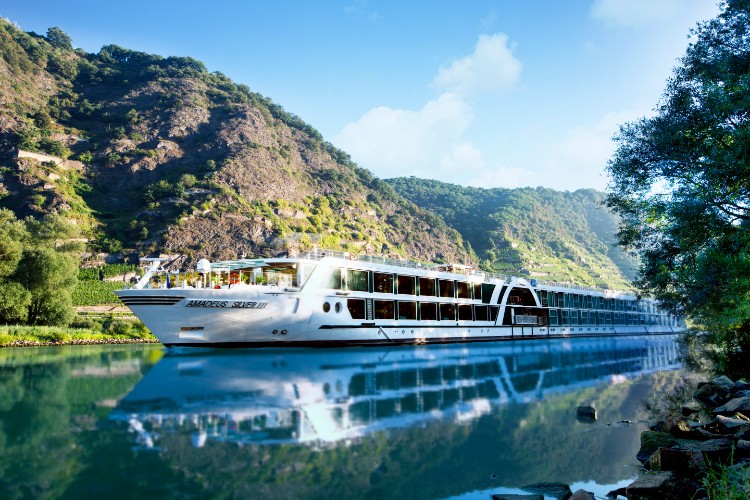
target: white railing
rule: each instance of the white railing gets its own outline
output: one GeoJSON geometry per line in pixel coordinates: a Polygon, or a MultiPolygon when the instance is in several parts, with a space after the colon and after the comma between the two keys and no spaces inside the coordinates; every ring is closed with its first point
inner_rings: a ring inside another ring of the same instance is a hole
{"type": "MultiPolygon", "coordinates": [[[[323,258],[330,257],[361,262],[381,264],[421,270],[434,270],[440,266],[445,266],[450,264],[445,264],[423,263],[406,259],[394,259],[381,256],[362,255],[350,252],[317,248],[301,256],[305,259],[318,261],[323,258]]],[[[598,288],[544,280],[534,280],[538,284],[542,284],[548,286],[565,288],[573,290],[586,291],[601,293],[610,291],[598,288]]],[[[463,274],[469,276],[480,276],[501,281],[510,282],[512,276],[467,268],[465,272],[456,274],[463,274]]],[[[527,281],[532,281],[532,279],[527,279],[527,281]]]]}

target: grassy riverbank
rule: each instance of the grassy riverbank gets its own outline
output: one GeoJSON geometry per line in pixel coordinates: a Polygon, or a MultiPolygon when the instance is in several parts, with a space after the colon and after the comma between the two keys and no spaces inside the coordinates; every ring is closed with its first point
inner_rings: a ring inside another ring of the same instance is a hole
{"type": "Polygon", "coordinates": [[[0,347],[17,347],[22,346],[96,344],[119,343],[144,343],[157,342],[154,336],[138,322],[128,321],[109,321],[105,319],[104,322],[88,321],[84,324],[73,327],[25,326],[0,325],[0,347]]]}

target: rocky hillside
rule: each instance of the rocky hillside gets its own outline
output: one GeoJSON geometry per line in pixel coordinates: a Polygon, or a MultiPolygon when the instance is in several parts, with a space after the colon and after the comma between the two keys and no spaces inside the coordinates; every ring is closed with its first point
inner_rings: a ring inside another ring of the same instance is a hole
{"type": "Polygon", "coordinates": [[[420,206],[438,214],[452,227],[459,231],[479,257],[482,267],[504,273],[529,276],[534,278],[621,289],[630,287],[628,278],[633,278],[637,265],[636,261],[615,245],[617,218],[602,205],[604,194],[591,190],[581,190],[574,192],[560,192],[545,188],[495,189],[470,188],[435,181],[412,178],[397,178],[388,181],[398,193],[420,206]]]}
{"type": "Polygon", "coordinates": [[[20,217],[59,213],[80,225],[90,251],[124,255],[164,252],[187,254],[187,264],[201,258],[225,259],[319,247],[399,256],[428,261],[479,262],[484,269],[556,280],[624,288],[635,264],[612,246],[617,222],[598,205],[602,194],[591,191],[561,193],[546,189],[475,189],[416,179],[381,180],[352,162],[347,154],[330,145],[315,129],[270,100],[187,57],[162,57],[110,45],[93,54],[74,49],[70,37],[57,27],[43,35],[24,32],[0,18],[0,208],[10,208],[20,217]]]}
{"type": "Polygon", "coordinates": [[[85,228],[92,250],[110,252],[125,250],[180,252],[192,257],[229,258],[259,253],[266,254],[315,245],[404,256],[432,261],[473,259],[459,234],[434,215],[407,201],[389,186],[349,160],[349,156],[326,142],[316,130],[264,97],[218,73],[209,73],[202,63],[187,57],[163,57],[106,45],[96,55],[73,49],[71,40],[63,31],[52,27],[45,36],[24,32],[0,19],[0,206],[10,208],[19,216],[62,213],[85,228]],[[63,162],[46,157],[18,158],[18,149],[70,160],[63,162]]]}

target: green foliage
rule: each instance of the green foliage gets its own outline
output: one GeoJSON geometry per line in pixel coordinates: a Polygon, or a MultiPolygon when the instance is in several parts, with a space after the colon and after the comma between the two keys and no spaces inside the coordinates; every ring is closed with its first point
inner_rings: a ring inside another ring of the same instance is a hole
{"type": "Polygon", "coordinates": [[[39,221],[31,219],[20,222],[8,210],[0,210],[0,261],[0,323],[16,323],[66,325],[73,316],[71,293],[76,281],[77,264],[73,254],[65,253],[76,249],[66,244],[65,240],[76,235],[76,229],[60,217],[51,216],[39,221]]]}
{"type": "Polygon", "coordinates": [[[66,159],[72,154],[69,148],[64,145],[58,141],[50,139],[43,138],[38,142],[38,147],[42,152],[65,159],[66,159]]]}
{"type": "Polygon", "coordinates": [[[737,500],[750,498],[750,467],[745,463],[725,465],[709,463],[708,472],[701,482],[709,498],[715,500],[737,500]]]}
{"type": "Polygon", "coordinates": [[[399,193],[417,205],[439,214],[450,226],[455,227],[477,253],[482,267],[487,270],[508,274],[524,275],[555,281],[571,281],[577,284],[623,289],[631,288],[620,268],[626,269],[627,257],[611,244],[617,220],[601,206],[603,194],[590,190],[580,190],[573,193],[561,192],[543,188],[503,189],[486,189],[465,187],[412,177],[392,179],[387,181],[399,193]]]}
{"type": "Polygon", "coordinates": [[[60,28],[58,27],[50,27],[47,32],[46,37],[47,41],[54,47],[64,50],[72,50],[73,48],[72,41],[71,37],[60,28]]]}
{"type": "Polygon", "coordinates": [[[689,315],[696,323],[712,331],[730,356],[747,357],[750,350],[750,255],[750,163],[747,153],[750,148],[750,47],[750,3],[740,0],[722,2],[719,17],[697,25],[692,42],[669,82],[654,116],[623,125],[617,137],[618,149],[607,167],[614,180],[608,202],[621,216],[623,221],[619,234],[620,243],[638,252],[643,259],[638,286],[657,297],[672,311],[689,315]]]}
{"type": "Polygon", "coordinates": [[[4,322],[13,324],[26,322],[28,315],[29,306],[31,305],[31,293],[20,284],[14,281],[4,280],[0,282],[0,317],[4,322]]]}
{"type": "Polygon", "coordinates": [[[27,323],[34,325],[64,325],[70,322],[73,316],[71,292],[76,282],[77,268],[76,263],[72,257],[57,252],[49,248],[42,247],[24,250],[21,258],[11,278],[31,293],[31,302],[28,309],[27,323]]]}
{"type": "Polygon", "coordinates": [[[124,283],[117,281],[102,281],[87,280],[83,281],[78,281],[72,294],[72,301],[74,306],[119,305],[120,301],[113,291],[124,288],[124,283]]]}
{"type": "Polygon", "coordinates": [[[180,177],[179,184],[180,184],[186,188],[190,188],[194,186],[196,184],[197,180],[195,176],[191,174],[184,174],[180,177]]]}
{"type": "Polygon", "coordinates": [[[122,275],[133,272],[140,273],[141,268],[134,264],[114,263],[116,264],[106,264],[100,267],[91,267],[79,269],[78,276],[78,281],[89,280],[100,280],[100,271],[104,278],[109,278],[122,275]]]}
{"type": "Polygon", "coordinates": [[[18,132],[17,147],[22,150],[31,151],[40,151],[39,144],[43,136],[41,130],[34,125],[27,124],[18,132]]]}

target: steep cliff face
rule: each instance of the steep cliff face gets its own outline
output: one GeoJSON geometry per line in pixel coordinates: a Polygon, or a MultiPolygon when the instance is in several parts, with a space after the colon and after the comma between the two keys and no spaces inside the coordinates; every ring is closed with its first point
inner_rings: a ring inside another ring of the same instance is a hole
{"type": "Polygon", "coordinates": [[[315,129],[260,95],[218,73],[209,73],[201,63],[189,58],[165,58],[108,45],[95,55],[76,51],[57,38],[25,33],[0,19],[0,184],[0,205],[11,208],[21,216],[60,212],[87,228],[93,249],[116,251],[122,248],[185,253],[192,257],[227,258],[316,246],[408,256],[415,259],[471,261],[473,256],[459,235],[440,219],[407,201],[389,186],[351,162],[348,156],[325,141],[315,129]],[[79,161],[74,168],[15,157],[17,149],[44,152],[79,161]]]}

